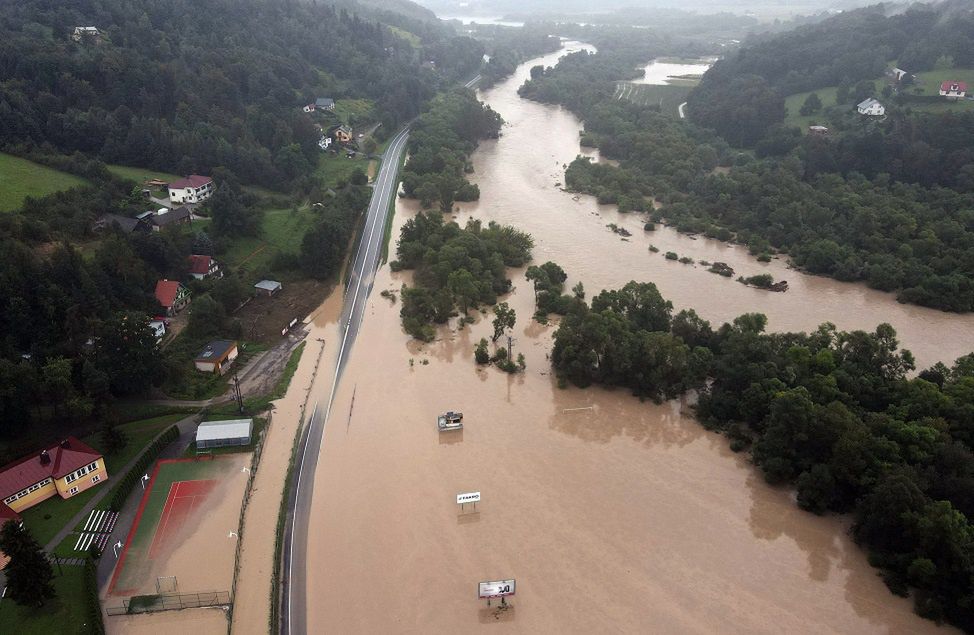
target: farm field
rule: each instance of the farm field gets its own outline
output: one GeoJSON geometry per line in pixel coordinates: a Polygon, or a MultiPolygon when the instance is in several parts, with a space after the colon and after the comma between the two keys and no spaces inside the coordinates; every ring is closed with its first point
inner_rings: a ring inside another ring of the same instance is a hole
{"type": "Polygon", "coordinates": [[[19,208],[27,196],[40,197],[59,191],[88,184],[85,179],[63,172],[8,154],[0,153],[0,211],[12,211],[19,208]]]}
{"type": "Polygon", "coordinates": [[[689,85],[668,84],[664,85],[650,84],[640,84],[628,82],[617,82],[614,98],[642,105],[658,105],[662,113],[679,117],[678,106],[686,100],[686,98],[693,86],[689,85]]]}

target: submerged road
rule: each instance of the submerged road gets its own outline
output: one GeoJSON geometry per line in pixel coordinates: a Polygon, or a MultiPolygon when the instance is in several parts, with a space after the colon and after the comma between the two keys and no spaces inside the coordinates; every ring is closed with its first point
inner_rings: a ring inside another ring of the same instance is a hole
{"type": "MultiPolygon", "coordinates": [[[[399,172],[409,135],[408,123],[390,142],[383,156],[382,164],[373,185],[373,191],[360,241],[351,266],[339,327],[341,338],[332,386],[326,401],[316,403],[308,425],[299,443],[291,490],[285,494],[288,498],[288,512],[285,523],[282,566],[281,631],[283,635],[307,633],[307,601],[308,597],[306,559],[314,478],[324,432],[337,386],[349,352],[361,325],[381,255],[387,221],[398,191],[399,172]]],[[[471,89],[482,77],[478,75],[464,85],[471,89]]]]}
{"type": "Polygon", "coordinates": [[[306,554],[314,477],[320,446],[335,390],[346,361],[346,356],[359,330],[381,255],[387,221],[398,189],[398,175],[409,132],[407,126],[393,138],[384,154],[382,164],[374,183],[374,188],[358,247],[351,266],[339,328],[341,340],[333,382],[327,402],[315,405],[306,433],[299,444],[297,461],[295,465],[293,488],[289,493],[288,510],[284,538],[281,633],[307,633],[306,620],[307,611],[306,554]]]}

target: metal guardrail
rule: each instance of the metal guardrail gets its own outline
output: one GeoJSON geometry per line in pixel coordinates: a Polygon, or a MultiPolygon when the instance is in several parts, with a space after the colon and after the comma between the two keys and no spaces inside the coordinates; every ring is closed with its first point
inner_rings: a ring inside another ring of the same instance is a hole
{"type": "Polygon", "coordinates": [[[124,599],[121,606],[106,606],[106,613],[111,616],[145,613],[217,606],[230,606],[230,593],[226,591],[215,591],[213,592],[176,593],[136,596],[124,599]]]}

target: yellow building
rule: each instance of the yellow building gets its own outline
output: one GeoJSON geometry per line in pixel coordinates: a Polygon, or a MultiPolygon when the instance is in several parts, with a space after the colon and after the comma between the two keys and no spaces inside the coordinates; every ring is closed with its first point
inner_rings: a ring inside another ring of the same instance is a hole
{"type": "Polygon", "coordinates": [[[104,458],[101,454],[74,437],[69,437],[58,444],[31,456],[23,458],[0,469],[0,499],[3,505],[14,512],[19,512],[56,495],[66,499],[82,492],[108,479],[104,458]]]}

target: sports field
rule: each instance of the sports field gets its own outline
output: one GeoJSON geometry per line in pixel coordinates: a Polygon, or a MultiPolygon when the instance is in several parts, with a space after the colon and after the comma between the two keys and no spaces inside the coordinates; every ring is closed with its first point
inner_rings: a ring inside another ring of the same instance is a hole
{"type": "Polygon", "coordinates": [[[248,474],[243,468],[249,466],[250,454],[214,458],[166,460],[158,462],[146,487],[135,521],[122,550],[109,590],[109,595],[114,597],[177,592],[227,591],[231,587],[240,508],[248,474]]]}

